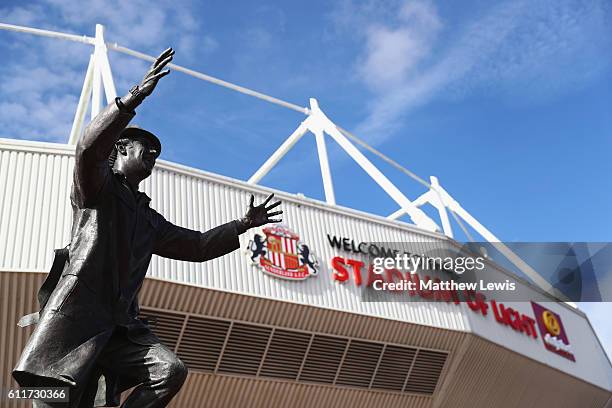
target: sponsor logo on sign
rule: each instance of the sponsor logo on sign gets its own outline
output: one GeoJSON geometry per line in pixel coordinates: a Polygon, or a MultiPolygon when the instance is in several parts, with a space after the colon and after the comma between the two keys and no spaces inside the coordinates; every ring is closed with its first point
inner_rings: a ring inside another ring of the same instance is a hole
{"type": "Polygon", "coordinates": [[[559,315],[532,301],[532,306],[535,314],[539,329],[542,335],[543,341],[546,349],[564,357],[574,362],[575,360],[569,341],[560,317],[559,315]]]}
{"type": "Polygon", "coordinates": [[[251,259],[257,267],[264,272],[279,278],[294,280],[303,280],[307,278],[318,274],[319,267],[319,263],[315,255],[311,252],[309,247],[304,243],[300,241],[299,235],[294,232],[284,225],[266,227],[262,229],[265,237],[259,234],[255,234],[253,238],[249,243],[249,249],[251,253],[251,259]]]}

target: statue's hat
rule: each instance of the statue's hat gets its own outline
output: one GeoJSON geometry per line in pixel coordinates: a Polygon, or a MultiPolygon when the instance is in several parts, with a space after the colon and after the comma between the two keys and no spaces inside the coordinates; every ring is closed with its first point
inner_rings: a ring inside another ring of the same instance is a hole
{"type": "MultiPolygon", "coordinates": [[[[157,151],[159,156],[161,153],[161,143],[159,139],[152,133],[142,128],[137,125],[128,125],[121,133],[119,139],[134,139],[140,137],[146,138],[157,151]]],[[[109,158],[109,164],[111,167],[113,166],[117,156],[117,152],[116,148],[114,148],[109,158]]]]}

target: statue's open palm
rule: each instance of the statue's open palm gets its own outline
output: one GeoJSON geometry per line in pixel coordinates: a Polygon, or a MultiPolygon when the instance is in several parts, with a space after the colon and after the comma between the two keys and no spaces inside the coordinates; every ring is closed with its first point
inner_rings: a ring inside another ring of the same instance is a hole
{"type": "Polygon", "coordinates": [[[170,70],[161,71],[167,64],[171,62],[175,52],[171,47],[162,52],[145,75],[139,87],[139,91],[146,96],[150,95],[153,91],[159,79],[169,74],[170,70]]]}
{"type": "Polygon", "coordinates": [[[261,205],[254,206],[254,196],[251,194],[249,206],[245,215],[241,220],[246,228],[252,228],[264,225],[270,223],[275,223],[282,222],[282,219],[277,219],[271,218],[283,213],[283,211],[270,211],[281,204],[281,201],[278,201],[266,207],[266,206],[274,196],[272,192],[261,205]]]}

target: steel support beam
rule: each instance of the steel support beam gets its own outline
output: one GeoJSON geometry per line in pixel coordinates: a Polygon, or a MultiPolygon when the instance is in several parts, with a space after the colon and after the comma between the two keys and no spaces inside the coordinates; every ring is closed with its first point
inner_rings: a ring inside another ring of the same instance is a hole
{"type": "Polygon", "coordinates": [[[443,228],[444,234],[449,237],[454,238],[453,233],[446,208],[441,195],[436,188],[440,187],[438,179],[434,176],[430,176],[430,181],[432,187],[430,191],[433,191],[432,198],[433,198],[432,205],[437,208],[439,213],[443,228]]]}
{"type": "Polygon", "coordinates": [[[278,162],[308,130],[304,120],[298,127],[268,159],[251,177],[247,182],[251,184],[257,184],[278,162]]]}
{"type": "Polygon", "coordinates": [[[513,264],[530,278],[534,283],[545,291],[554,295],[563,300],[568,300],[565,296],[558,291],[545,279],[536,271],[509,248],[504,244],[492,233],[477,220],[446,192],[444,188],[438,184],[437,190],[446,206],[464,220],[476,231],[489,242],[503,255],[513,264]]]}
{"type": "Polygon", "coordinates": [[[311,118],[315,118],[321,122],[321,126],[345,151],[354,160],[411,218],[414,223],[421,228],[431,231],[438,231],[439,229],[436,223],[417,207],[372,163],[347,139],[325,115],[317,106],[311,108],[311,118]]]}
{"type": "MultiPolygon", "coordinates": [[[[322,177],[326,200],[327,204],[336,205],[335,196],[331,174],[327,152],[324,135],[324,128],[320,126],[320,123],[312,118],[306,119],[307,128],[315,135],[317,146],[318,154],[322,177]]],[[[311,112],[319,109],[317,100],[310,97],[310,104],[311,112]]]]}
{"type": "Polygon", "coordinates": [[[83,86],[75,114],[68,142],[71,145],[75,145],[81,133],[81,131],[92,94],[92,90],[94,66],[94,57],[93,53],[90,57],[85,77],[83,86]]]}

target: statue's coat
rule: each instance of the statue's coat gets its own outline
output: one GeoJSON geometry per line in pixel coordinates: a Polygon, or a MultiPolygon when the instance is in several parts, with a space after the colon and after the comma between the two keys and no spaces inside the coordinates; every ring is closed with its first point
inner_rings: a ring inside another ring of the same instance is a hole
{"type": "MultiPolygon", "coordinates": [[[[203,233],[175,226],[149,207],[150,200],[144,193],[132,191],[123,176],[112,171],[107,161],[115,142],[135,113],[122,113],[113,102],[88,125],[76,149],[74,179],[71,194],[73,221],[69,257],[58,282],[41,312],[38,325],[29,340],[12,374],[21,386],[33,386],[56,380],[73,387],[97,386],[101,373],[96,366],[97,357],[109,339],[116,326],[126,326],[129,339],[140,344],[154,344],[160,341],[137,316],[139,310],[137,296],[145,276],[152,254],[175,259],[200,262],[221,256],[239,248],[237,224],[233,221],[203,233]]],[[[106,373],[106,402],[110,404],[116,401],[118,379],[106,373]]]]}

